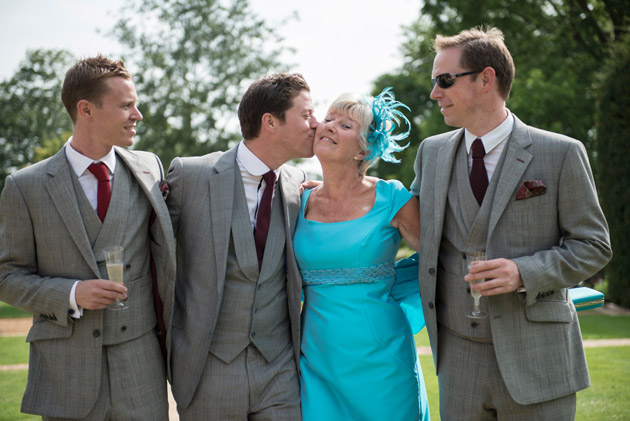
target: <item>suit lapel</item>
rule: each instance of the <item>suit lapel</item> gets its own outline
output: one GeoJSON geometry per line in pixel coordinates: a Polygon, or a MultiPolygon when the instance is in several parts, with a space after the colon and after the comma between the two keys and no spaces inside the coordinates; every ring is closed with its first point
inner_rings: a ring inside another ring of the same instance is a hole
{"type": "Polygon", "coordinates": [[[230,233],[232,222],[232,218],[234,201],[235,179],[237,169],[236,156],[236,147],[226,152],[217,162],[212,173],[209,177],[208,187],[209,191],[209,196],[210,217],[212,221],[212,239],[207,240],[214,243],[213,249],[215,253],[216,265],[216,274],[218,293],[221,298],[224,285],[227,262],[227,254],[229,249],[230,233]]]}
{"type": "Polygon", "coordinates": [[[496,225],[511,199],[533,156],[526,149],[532,143],[527,126],[514,116],[515,121],[513,130],[508,140],[505,160],[499,178],[491,212],[488,230],[488,238],[490,238],[496,225]]]}
{"type": "Polygon", "coordinates": [[[434,191],[434,219],[436,239],[440,239],[442,235],[442,229],[444,221],[446,204],[451,175],[459,143],[463,136],[463,130],[458,130],[446,139],[440,148],[435,163],[437,167],[435,172],[434,191]]]}
{"type": "MultiPolygon", "coordinates": [[[[172,229],[170,216],[160,188],[160,182],[163,178],[161,164],[155,156],[155,161],[156,167],[161,173],[154,172],[152,175],[150,167],[141,161],[138,155],[122,148],[115,147],[117,154],[125,163],[131,177],[137,181],[141,189],[147,198],[155,214],[156,218],[150,227],[152,235],[165,251],[161,256],[170,256],[174,255],[174,243],[172,240],[172,229]]],[[[172,279],[174,276],[175,268],[171,259],[165,258],[154,258],[154,263],[162,266],[157,268],[158,273],[163,273],[164,279],[172,279]]],[[[160,296],[163,302],[169,296],[169,292],[164,288],[168,288],[169,282],[158,282],[160,296]]]]}
{"type": "Polygon", "coordinates": [[[158,200],[164,201],[159,186],[159,182],[156,182],[156,176],[152,174],[150,170],[137,156],[122,148],[115,147],[117,154],[126,164],[130,174],[133,176],[138,183],[148,199],[154,211],[164,219],[169,220],[170,218],[165,211],[165,207],[158,205],[158,200]]]}
{"type": "Polygon", "coordinates": [[[65,156],[65,146],[53,156],[49,162],[47,168],[47,174],[51,177],[45,182],[45,187],[50,197],[52,202],[63,221],[69,234],[72,238],[80,253],[92,270],[96,278],[100,278],[101,276],[94,254],[83,223],[78,204],[71,177],[74,176],[65,156]]]}
{"type": "Polygon", "coordinates": [[[234,203],[231,227],[234,244],[235,253],[241,270],[250,281],[257,282],[259,275],[258,262],[253,231],[245,192],[240,169],[237,169],[235,164],[234,171],[234,203]]]}
{"type": "Polygon", "coordinates": [[[291,241],[297,219],[300,206],[300,201],[299,188],[297,182],[291,180],[288,171],[282,170],[278,187],[279,191],[282,196],[285,220],[285,225],[287,241],[291,241]]]}

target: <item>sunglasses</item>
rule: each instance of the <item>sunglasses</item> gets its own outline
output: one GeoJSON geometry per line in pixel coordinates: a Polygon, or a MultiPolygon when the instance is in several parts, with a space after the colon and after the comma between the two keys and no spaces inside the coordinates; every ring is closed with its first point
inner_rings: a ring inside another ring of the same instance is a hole
{"type": "Polygon", "coordinates": [[[475,71],[469,71],[453,75],[449,73],[440,74],[431,80],[434,87],[436,83],[440,88],[445,89],[450,88],[455,82],[457,78],[468,75],[473,74],[479,73],[483,70],[477,70],[475,71]]]}

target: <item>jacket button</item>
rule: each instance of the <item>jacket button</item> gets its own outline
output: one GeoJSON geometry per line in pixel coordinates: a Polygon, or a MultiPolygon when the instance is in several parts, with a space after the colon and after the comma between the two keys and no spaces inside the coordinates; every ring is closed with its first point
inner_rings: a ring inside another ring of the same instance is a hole
{"type": "Polygon", "coordinates": [[[434,307],[434,306],[433,302],[429,302],[428,305],[429,309],[433,309],[434,307]]]}
{"type": "Polygon", "coordinates": [[[471,321],[471,327],[476,328],[478,325],[478,323],[473,321],[472,323],[471,321]]]}
{"type": "Polygon", "coordinates": [[[127,330],[127,326],[123,325],[121,328],[121,331],[124,332],[127,330]]]}
{"type": "Polygon", "coordinates": [[[101,333],[100,330],[96,329],[92,331],[92,333],[94,337],[99,337],[101,333]]]}
{"type": "Polygon", "coordinates": [[[435,270],[434,268],[430,268],[429,271],[428,271],[431,276],[435,275],[435,270]]]}

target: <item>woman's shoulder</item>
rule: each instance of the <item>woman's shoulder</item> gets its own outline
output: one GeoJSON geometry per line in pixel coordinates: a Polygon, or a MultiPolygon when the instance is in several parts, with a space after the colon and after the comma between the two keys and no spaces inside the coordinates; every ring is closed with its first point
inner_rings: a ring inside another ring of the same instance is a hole
{"type": "Polygon", "coordinates": [[[397,194],[397,192],[407,192],[408,194],[408,190],[401,181],[394,179],[390,179],[388,180],[375,178],[377,187],[378,188],[384,191],[390,192],[390,194],[397,194]]]}

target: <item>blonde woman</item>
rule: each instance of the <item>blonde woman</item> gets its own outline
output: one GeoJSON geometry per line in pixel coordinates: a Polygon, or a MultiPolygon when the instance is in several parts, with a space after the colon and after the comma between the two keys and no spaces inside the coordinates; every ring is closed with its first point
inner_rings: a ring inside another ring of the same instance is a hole
{"type": "MultiPolygon", "coordinates": [[[[313,189],[304,191],[294,239],[294,250],[304,281],[305,300],[302,314],[301,373],[302,414],[304,420],[407,420],[428,419],[428,410],[421,370],[418,364],[411,326],[397,292],[394,261],[402,237],[417,251],[419,240],[419,218],[418,201],[397,181],[387,181],[366,175],[366,170],[378,158],[396,162],[392,154],[403,149],[397,142],[407,137],[409,131],[396,135],[392,134],[400,121],[408,122],[398,108],[405,106],[396,100],[388,89],[375,98],[343,94],[330,107],[325,118],[317,128],[313,147],[323,169],[323,183],[313,189]]],[[[419,309],[418,281],[413,279],[411,291],[402,301],[412,300],[419,309]]]]}

